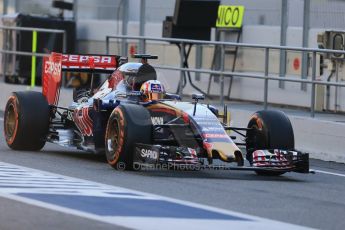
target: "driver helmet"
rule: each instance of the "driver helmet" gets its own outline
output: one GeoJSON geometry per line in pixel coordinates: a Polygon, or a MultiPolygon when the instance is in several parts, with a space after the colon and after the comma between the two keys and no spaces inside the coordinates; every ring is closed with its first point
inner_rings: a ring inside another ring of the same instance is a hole
{"type": "Polygon", "coordinates": [[[128,63],[121,65],[119,68],[119,70],[123,75],[125,85],[130,89],[135,91],[139,91],[142,84],[145,82],[149,80],[155,80],[157,79],[156,72],[154,68],[148,64],[136,63],[128,63]]]}
{"type": "Polygon", "coordinates": [[[164,86],[157,80],[149,80],[142,84],[140,91],[142,94],[145,102],[146,101],[154,101],[159,100],[164,98],[165,92],[164,86]]]}

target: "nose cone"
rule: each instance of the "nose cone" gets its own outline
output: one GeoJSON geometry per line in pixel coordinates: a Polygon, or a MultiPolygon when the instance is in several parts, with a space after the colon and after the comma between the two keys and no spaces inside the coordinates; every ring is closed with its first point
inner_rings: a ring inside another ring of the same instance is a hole
{"type": "Polygon", "coordinates": [[[219,154],[219,158],[223,161],[228,162],[237,162],[240,160],[238,155],[242,153],[241,152],[239,148],[233,143],[228,143],[218,142],[214,142],[216,143],[212,143],[212,148],[211,148],[207,151],[211,151],[211,153],[217,152],[219,154]]]}

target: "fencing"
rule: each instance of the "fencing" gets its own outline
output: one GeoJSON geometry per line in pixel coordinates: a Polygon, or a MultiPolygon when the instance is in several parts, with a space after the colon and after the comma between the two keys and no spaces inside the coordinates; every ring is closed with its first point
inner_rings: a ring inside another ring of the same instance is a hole
{"type": "MultiPolygon", "coordinates": [[[[310,114],[313,118],[315,114],[315,90],[316,85],[320,85],[340,87],[345,87],[345,84],[341,83],[316,80],[316,60],[317,54],[323,54],[327,53],[338,54],[345,54],[345,51],[340,51],[324,49],[320,49],[306,48],[283,46],[263,45],[227,42],[217,42],[181,39],[156,38],[152,37],[126,36],[118,35],[120,36],[106,36],[106,51],[109,55],[110,40],[114,39],[121,40],[135,40],[144,41],[144,44],[149,41],[178,44],[181,48],[189,44],[200,45],[208,45],[219,46],[220,48],[221,61],[219,70],[200,69],[190,68],[183,68],[184,59],[183,50],[182,48],[180,49],[181,63],[179,67],[160,65],[155,65],[155,68],[160,69],[180,71],[179,92],[180,96],[183,92],[181,86],[184,72],[205,73],[220,76],[220,86],[219,95],[221,104],[224,104],[224,77],[230,77],[228,76],[236,77],[260,79],[264,81],[263,103],[265,109],[267,109],[268,103],[268,81],[279,81],[300,83],[311,84],[311,91],[310,95],[311,99],[310,104],[310,114]],[[312,58],[312,69],[311,80],[305,79],[308,76],[300,77],[303,79],[299,79],[288,77],[281,77],[277,74],[276,76],[269,75],[269,57],[271,50],[288,51],[292,51],[311,54],[312,58]],[[225,71],[224,60],[225,46],[258,49],[264,49],[264,72],[261,74],[225,71]]],[[[144,46],[140,52],[145,52],[145,45],[144,46]]]]}
{"type": "Polygon", "coordinates": [[[8,54],[13,55],[26,56],[30,56],[32,57],[31,64],[31,87],[35,86],[36,74],[36,57],[40,57],[47,56],[50,54],[44,53],[37,53],[37,33],[53,33],[62,34],[63,38],[62,45],[64,53],[66,50],[66,37],[67,39],[66,32],[63,30],[47,29],[38,28],[24,27],[16,27],[0,26],[0,30],[4,31],[3,36],[4,34],[3,41],[3,48],[5,49],[1,49],[0,52],[2,55],[2,76],[4,76],[5,77],[7,70],[6,71],[7,65],[6,66],[7,60],[7,56],[8,54]],[[32,32],[32,52],[25,52],[23,51],[11,50],[15,47],[10,47],[8,40],[9,31],[27,31],[32,32]]]}
{"type": "MultiPolygon", "coordinates": [[[[315,111],[315,91],[316,85],[320,85],[340,87],[345,87],[345,84],[341,83],[316,80],[316,58],[317,54],[323,54],[328,53],[345,55],[344,51],[321,49],[304,48],[296,47],[261,45],[240,43],[224,42],[216,42],[181,39],[173,39],[146,37],[130,36],[122,36],[106,36],[106,50],[109,54],[110,42],[111,39],[124,40],[140,40],[144,45],[141,50],[141,52],[145,53],[145,45],[147,41],[153,41],[157,42],[178,44],[181,48],[180,53],[181,58],[179,67],[175,66],[158,65],[154,66],[158,69],[160,69],[180,71],[179,94],[183,94],[183,78],[184,72],[202,73],[216,75],[220,76],[220,82],[219,95],[221,104],[224,104],[224,77],[235,77],[261,79],[264,83],[263,100],[264,108],[266,109],[268,105],[268,95],[269,91],[268,84],[269,81],[279,81],[311,84],[310,101],[310,113],[311,117],[314,117],[315,111]],[[311,58],[312,63],[311,67],[312,71],[311,76],[311,80],[307,79],[303,79],[305,76],[299,79],[288,77],[279,77],[279,74],[275,75],[269,74],[269,55],[272,50],[287,51],[292,51],[311,54],[312,60],[311,58]],[[226,46],[256,49],[264,49],[264,72],[259,74],[250,73],[225,71],[224,55],[226,46]],[[191,44],[197,45],[218,46],[220,47],[221,62],[219,70],[200,69],[192,68],[184,68],[184,55],[183,51],[185,46],[191,44]]],[[[65,53],[66,47],[66,33],[64,30],[60,30],[33,28],[10,27],[0,26],[0,30],[5,31],[4,44],[4,49],[1,49],[0,52],[3,56],[3,63],[6,63],[7,54],[28,56],[32,57],[31,85],[35,85],[35,58],[38,57],[46,56],[46,53],[37,53],[35,47],[37,47],[37,41],[35,38],[39,32],[52,33],[63,33],[63,50],[65,53]],[[33,37],[32,52],[27,52],[10,50],[6,42],[6,31],[13,31],[32,31],[33,37]]],[[[6,73],[6,65],[3,65],[2,73],[4,77],[6,73]]]]}

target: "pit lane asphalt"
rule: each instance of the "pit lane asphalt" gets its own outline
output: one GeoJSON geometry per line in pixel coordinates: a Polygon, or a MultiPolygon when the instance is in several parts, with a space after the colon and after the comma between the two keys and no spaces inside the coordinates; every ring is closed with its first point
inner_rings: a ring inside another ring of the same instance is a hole
{"type": "MultiPolygon", "coordinates": [[[[33,168],[64,175],[137,190],[221,208],[294,224],[322,229],[342,229],[345,225],[345,177],[320,173],[304,175],[304,174],[289,173],[279,177],[268,177],[258,176],[251,172],[225,171],[212,170],[202,171],[176,171],[156,170],[135,172],[121,171],[116,171],[106,164],[104,157],[86,153],[72,149],[68,149],[51,144],[47,144],[41,152],[19,151],[10,150],[5,143],[3,135],[0,135],[0,161],[33,168]]],[[[124,228],[57,212],[6,199],[0,197],[0,222],[3,229],[122,229],[124,228]]],[[[324,162],[317,160],[311,160],[311,168],[317,170],[331,172],[345,175],[345,165],[329,162],[324,162]]],[[[0,132],[3,133],[2,115],[0,112],[0,132]]]]}

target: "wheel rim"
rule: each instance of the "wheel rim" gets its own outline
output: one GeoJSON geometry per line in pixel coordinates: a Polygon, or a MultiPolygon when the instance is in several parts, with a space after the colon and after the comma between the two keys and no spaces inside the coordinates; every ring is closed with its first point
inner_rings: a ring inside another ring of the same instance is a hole
{"type": "Polygon", "coordinates": [[[4,118],[5,128],[5,133],[7,141],[10,145],[12,143],[16,134],[18,125],[18,115],[15,107],[13,103],[12,103],[10,104],[9,104],[6,110],[5,119],[4,118]]]}
{"type": "Polygon", "coordinates": [[[109,125],[107,135],[107,156],[108,162],[112,164],[116,163],[119,157],[119,152],[121,151],[118,151],[120,147],[121,147],[119,143],[120,142],[119,138],[120,139],[119,131],[120,131],[119,123],[117,119],[113,119],[109,125]]]}

